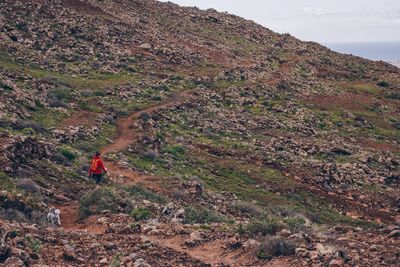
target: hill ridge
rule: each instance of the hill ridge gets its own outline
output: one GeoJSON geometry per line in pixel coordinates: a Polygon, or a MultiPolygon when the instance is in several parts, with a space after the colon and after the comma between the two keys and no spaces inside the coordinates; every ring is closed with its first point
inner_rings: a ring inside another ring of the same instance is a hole
{"type": "Polygon", "coordinates": [[[122,0],[59,1],[55,0],[18,1],[6,0],[0,3],[0,135],[0,264],[100,266],[300,266],[395,265],[398,261],[399,228],[400,118],[399,92],[400,80],[399,69],[388,64],[336,53],[314,42],[303,42],[287,34],[277,34],[255,23],[233,15],[154,1],[122,0]],[[90,159],[95,150],[101,150],[110,173],[99,188],[86,177],[90,159]],[[51,205],[61,209],[62,227],[56,227],[46,222],[46,214],[51,205]]]}

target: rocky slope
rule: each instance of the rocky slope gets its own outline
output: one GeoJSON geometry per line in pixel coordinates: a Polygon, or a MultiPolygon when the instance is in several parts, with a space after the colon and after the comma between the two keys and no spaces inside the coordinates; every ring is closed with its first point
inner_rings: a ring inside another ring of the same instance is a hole
{"type": "Polygon", "coordinates": [[[0,1],[0,265],[13,266],[307,266],[395,266],[399,263],[400,211],[400,70],[391,65],[336,53],[315,43],[303,42],[288,35],[277,34],[252,22],[227,14],[147,0],[110,0],[64,1],[57,0],[13,1],[0,1]],[[110,173],[100,188],[86,177],[91,156],[96,149],[102,151],[110,173]],[[51,206],[61,209],[62,228],[47,224],[45,216],[51,206]]]}

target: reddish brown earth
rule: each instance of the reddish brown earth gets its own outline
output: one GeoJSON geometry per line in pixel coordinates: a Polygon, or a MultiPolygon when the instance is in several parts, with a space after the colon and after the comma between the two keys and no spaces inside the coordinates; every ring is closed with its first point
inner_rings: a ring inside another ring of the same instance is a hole
{"type": "Polygon", "coordinates": [[[63,121],[60,125],[61,127],[76,126],[89,126],[87,127],[94,126],[96,123],[96,117],[97,117],[96,113],[88,111],[82,110],[74,112],[70,117],[69,117],[63,121]]]}

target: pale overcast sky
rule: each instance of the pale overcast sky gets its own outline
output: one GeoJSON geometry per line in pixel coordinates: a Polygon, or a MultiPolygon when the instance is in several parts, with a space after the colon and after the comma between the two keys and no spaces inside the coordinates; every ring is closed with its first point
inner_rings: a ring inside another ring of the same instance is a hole
{"type": "Polygon", "coordinates": [[[172,2],[186,6],[196,6],[202,9],[213,8],[219,11],[225,11],[252,20],[277,32],[283,33],[287,32],[303,40],[310,40],[323,43],[338,42],[395,41],[400,41],[400,0],[169,0],[172,2]]]}

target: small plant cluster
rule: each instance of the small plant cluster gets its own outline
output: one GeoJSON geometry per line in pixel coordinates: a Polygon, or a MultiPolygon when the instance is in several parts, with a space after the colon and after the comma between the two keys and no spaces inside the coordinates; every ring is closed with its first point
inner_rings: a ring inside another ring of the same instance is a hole
{"type": "Polygon", "coordinates": [[[217,222],[215,223],[223,222],[227,221],[226,217],[211,210],[201,207],[190,207],[186,209],[185,210],[185,216],[184,223],[189,224],[202,223],[200,224],[211,223],[217,222]]]}
{"type": "Polygon", "coordinates": [[[148,209],[144,207],[138,207],[131,211],[130,215],[137,221],[140,221],[147,220],[153,217],[153,213],[148,209]]]}
{"type": "Polygon", "coordinates": [[[280,237],[267,237],[258,249],[257,256],[260,259],[269,260],[273,258],[273,257],[286,256],[294,255],[295,253],[295,247],[292,243],[285,239],[280,237]]]}
{"type": "Polygon", "coordinates": [[[83,220],[89,216],[100,212],[104,210],[109,210],[112,212],[119,212],[124,209],[128,210],[132,207],[132,203],[123,195],[123,191],[116,193],[114,189],[108,188],[102,188],[87,192],[80,200],[79,215],[79,219],[83,220]]]}
{"type": "Polygon", "coordinates": [[[28,234],[25,238],[29,246],[32,250],[32,251],[36,253],[40,253],[42,246],[42,244],[40,240],[36,239],[29,235],[28,234]]]}
{"type": "Polygon", "coordinates": [[[147,189],[142,185],[141,184],[137,184],[137,185],[128,186],[125,190],[136,199],[146,200],[157,203],[161,204],[166,203],[166,199],[162,196],[147,189]]]}

